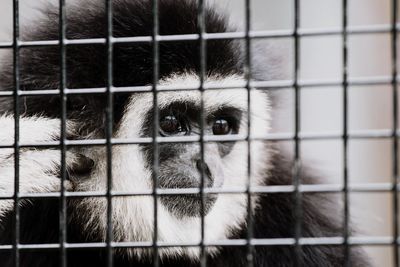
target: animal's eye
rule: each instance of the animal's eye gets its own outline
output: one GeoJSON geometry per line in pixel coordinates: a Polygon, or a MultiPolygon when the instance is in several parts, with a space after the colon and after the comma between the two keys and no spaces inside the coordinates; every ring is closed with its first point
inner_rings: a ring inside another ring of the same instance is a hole
{"type": "Polygon", "coordinates": [[[168,115],[163,117],[162,117],[159,124],[160,128],[160,132],[161,136],[184,135],[187,135],[189,132],[189,127],[187,122],[182,118],[177,117],[174,115],[168,115]]]}
{"type": "Polygon", "coordinates": [[[213,126],[212,125],[212,130],[214,135],[224,135],[231,134],[232,132],[232,128],[230,124],[226,119],[221,118],[216,120],[215,119],[213,126]]]}

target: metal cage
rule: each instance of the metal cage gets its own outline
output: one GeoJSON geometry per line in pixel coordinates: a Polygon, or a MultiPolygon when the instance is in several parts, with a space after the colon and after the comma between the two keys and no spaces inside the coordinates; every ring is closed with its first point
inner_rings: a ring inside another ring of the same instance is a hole
{"type": "MultiPolygon", "coordinates": [[[[398,82],[397,57],[398,9],[397,0],[391,0],[391,23],[386,25],[364,26],[348,26],[348,0],[342,0],[342,8],[341,27],[333,28],[303,29],[300,24],[300,0],[292,0],[294,25],[292,29],[276,30],[251,30],[251,0],[245,0],[245,26],[243,32],[215,33],[206,33],[204,23],[204,0],[198,0],[199,10],[198,17],[199,25],[198,34],[178,35],[159,35],[158,14],[158,0],[153,0],[154,27],[152,36],[118,38],[112,37],[112,0],[105,0],[107,12],[108,34],[107,38],[71,40],[66,38],[66,0],[59,0],[59,40],[25,41],[20,40],[20,23],[19,0],[13,0],[13,39],[9,42],[0,42],[0,49],[13,49],[15,91],[0,91],[0,97],[14,97],[15,139],[14,144],[1,144],[0,148],[13,148],[15,152],[15,193],[11,195],[2,195],[0,199],[13,199],[15,204],[26,198],[60,198],[59,214],[60,218],[59,243],[53,244],[20,244],[20,228],[19,205],[14,205],[15,219],[13,244],[0,246],[0,250],[12,250],[15,261],[15,267],[19,266],[19,255],[21,250],[60,250],[60,266],[67,266],[66,255],[68,249],[92,248],[106,248],[108,252],[108,266],[113,266],[113,249],[121,247],[153,248],[156,253],[159,248],[177,245],[159,242],[157,238],[157,201],[161,194],[188,194],[199,191],[202,196],[208,192],[203,186],[195,190],[188,189],[164,190],[157,188],[158,156],[158,142],[199,142],[204,160],[204,144],[210,140],[204,137],[202,129],[200,138],[179,138],[163,140],[157,137],[157,131],[153,132],[153,138],[143,138],[131,140],[120,140],[112,138],[113,102],[113,94],[123,92],[153,92],[153,106],[157,106],[157,93],[161,91],[175,91],[183,88],[158,86],[159,68],[158,70],[159,42],[199,40],[200,44],[201,65],[200,88],[189,88],[202,92],[219,88],[211,88],[204,85],[206,65],[206,52],[205,45],[208,40],[229,39],[243,39],[245,44],[246,84],[237,84],[238,88],[248,88],[248,106],[251,106],[250,90],[267,90],[294,89],[294,133],[272,133],[256,140],[293,141],[294,146],[293,185],[255,188],[247,185],[248,206],[250,210],[252,193],[295,193],[298,220],[295,238],[279,239],[254,239],[250,226],[246,239],[221,241],[216,244],[204,242],[178,245],[186,246],[201,247],[201,266],[207,266],[205,250],[207,246],[246,246],[248,250],[248,266],[254,266],[252,259],[252,251],[255,246],[287,245],[296,247],[298,256],[302,245],[343,245],[347,258],[347,266],[350,266],[349,253],[351,246],[372,245],[381,245],[392,246],[394,266],[400,266],[398,251],[399,238],[398,205],[398,94],[397,90],[398,82]],[[112,145],[141,144],[152,143],[154,150],[154,187],[152,191],[123,194],[112,191],[112,154],[112,145]],[[19,139],[19,113],[18,106],[22,97],[36,95],[60,95],[61,140],[44,144],[31,144],[21,143],[19,139]],[[348,86],[389,85],[392,91],[392,128],[384,130],[369,130],[350,132],[348,126],[348,86]],[[390,139],[392,150],[392,182],[373,184],[348,184],[348,142],[352,139],[390,139]],[[154,236],[152,242],[113,242],[111,211],[113,207],[111,199],[116,196],[136,196],[139,195],[151,195],[154,199],[154,236]],[[45,193],[37,194],[19,193],[19,152],[23,147],[58,147],[61,152],[61,191],[57,193],[45,193]],[[106,146],[108,167],[107,178],[108,189],[105,195],[97,192],[67,192],[64,187],[66,176],[66,150],[72,146],[97,146],[106,146]],[[353,192],[391,192],[393,236],[361,237],[354,237],[349,234],[349,195],[353,192]],[[342,131],[325,133],[305,133],[301,131],[300,116],[301,99],[300,94],[301,88],[319,87],[341,87],[343,91],[342,131]],[[107,240],[103,243],[67,243],[66,222],[66,201],[68,197],[100,197],[106,197],[108,201],[108,222],[107,240]],[[71,94],[106,93],[108,96],[107,111],[107,138],[99,140],[68,140],[66,134],[66,101],[71,94]],[[331,193],[343,193],[344,212],[343,235],[335,237],[301,238],[302,193],[310,192],[331,193]],[[301,164],[301,145],[302,140],[341,140],[343,155],[342,170],[343,184],[328,184],[302,185],[298,175],[301,164]],[[391,76],[351,78],[348,74],[348,36],[382,33],[390,34],[391,42],[391,76]],[[108,65],[107,74],[108,79],[106,88],[77,89],[69,90],[66,85],[66,46],[74,44],[95,44],[106,44],[108,65]],[[300,43],[303,38],[317,36],[337,36],[341,37],[342,53],[342,77],[338,79],[321,79],[310,81],[300,79],[300,43]],[[148,42],[153,44],[153,85],[124,88],[113,87],[113,47],[116,43],[148,42]],[[20,62],[19,52],[22,47],[59,46],[59,55],[61,64],[59,89],[26,91],[20,90],[19,66],[20,62]],[[254,81],[252,77],[251,42],[257,39],[271,39],[288,38],[293,40],[293,79],[274,81],[254,81]]],[[[226,138],[222,141],[246,141],[249,147],[254,139],[250,133],[246,136],[226,138]]],[[[158,130],[159,116],[157,108],[154,111],[154,129],[158,130]]],[[[159,265],[158,254],[154,253],[155,266],[159,265]]],[[[202,237],[204,237],[204,216],[202,222],[202,237]]],[[[250,167],[251,153],[248,153],[249,173],[250,167]]],[[[248,116],[248,126],[250,130],[251,120],[248,116]]],[[[241,193],[239,192],[218,192],[222,193],[241,193]]]]}

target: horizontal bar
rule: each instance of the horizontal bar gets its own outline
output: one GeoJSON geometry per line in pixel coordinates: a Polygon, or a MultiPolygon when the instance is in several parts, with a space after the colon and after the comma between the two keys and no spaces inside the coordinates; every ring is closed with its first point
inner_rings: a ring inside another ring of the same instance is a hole
{"type": "MultiPolygon", "coordinates": [[[[347,136],[350,139],[368,139],[366,140],[378,139],[393,138],[393,132],[388,129],[371,129],[369,130],[359,130],[350,132],[347,136]]],[[[299,139],[304,141],[327,140],[340,140],[344,136],[339,132],[306,132],[299,134],[299,139]]],[[[271,133],[266,135],[251,135],[249,140],[256,141],[294,141],[294,133],[271,133]]],[[[231,142],[248,141],[249,139],[247,135],[241,135],[229,135],[223,136],[205,135],[203,139],[204,142],[231,142]]],[[[156,137],[156,143],[193,143],[201,141],[199,136],[180,136],[178,137],[156,137]]],[[[127,139],[111,138],[111,145],[127,145],[148,144],[152,143],[152,137],[139,137],[137,138],[125,138],[127,139]]],[[[65,145],[69,147],[84,146],[99,146],[106,145],[106,139],[83,139],[81,140],[66,140],[65,145]]],[[[47,141],[49,142],[20,143],[19,148],[56,148],[60,146],[60,141],[47,141]]],[[[14,144],[12,142],[0,144],[0,149],[13,148],[14,144]]],[[[397,137],[400,137],[400,129],[397,133],[397,137]]]]}
{"type": "MultiPolygon", "coordinates": [[[[392,25],[388,24],[378,24],[374,25],[349,26],[345,32],[349,35],[362,34],[372,34],[391,33],[392,29],[392,25]]],[[[330,28],[310,28],[298,29],[297,35],[301,37],[310,37],[336,35],[342,35],[344,31],[341,27],[334,27],[330,28]]],[[[287,38],[294,37],[294,30],[290,29],[282,29],[279,30],[250,31],[248,35],[250,39],[271,38],[287,38]]],[[[207,33],[203,35],[203,40],[239,39],[246,39],[246,32],[222,32],[220,33],[207,33]]],[[[193,41],[201,39],[199,34],[182,34],[180,35],[159,35],[155,38],[157,42],[186,41],[193,41]]],[[[122,43],[149,43],[153,41],[152,36],[135,36],[133,37],[125,37],[111,38],[110,42],[113,44],[122,43]]],[[[59,45],[59,40],[41,40],[39,41],[18,41],[17,47],[32,47],[55,46],[59,45]]],[[[65,45],[75,45],[106,44],[106,38],[90,38],[86,39],[65,39],[65,45]]],[[[0,42],[0,48],[13,48],[13,42],[9,41],[10,42],[0,42]]],[[[400,25],[399,22],[396,26],[396,30],[399,31],[400,25]]]]}
{"type": "MultiPolygon", "coordinates": [[[[391,85],[392,81],[391,76],[368,76],[364,77],[357,77],[349,78],[347,84],[350,86],[361,86],[384,85],[391,85]]],[[[275,80],[273,81],[251,81],[250,86],[257,90],[272,90],[292,88],[294,85],[294,81],[290,80],[275,80]]],[[[332,80],[300,80],[297,85],[302,88],[323,87],[340,87],[343,85],[343,81],[339,79],[332,80]]],[[[245,88],[247,82],[236,81],[231,83],[226,83],[222,85],[210,82],[204,84],[204,90],[240,89],[245,88]]],[[[151,92],[153,86],[149,85],[147,86],[112,87],[110,89],[112,93],[140,93],[151,92]]],[[[44,89],[42,90],[26,90],[17,92],[19,96],[57,96],[61,93],[59,89],[44,89]]],[[[102,94],[107,92],[105,87],[101,87],[99,88],[89,88],[65,89],[65,94],[68,95],[95,94],[102,94]]],[[[158,91],[182,91],[199,90],[199,86],[164,85],[159,85],[157,88],[158,91]]],[[[13,97],[14,91],[0,89],[0,97],[13,97]]],[[[397,81],[400,82],[400,76],[398,76],[397,81]]]]}
{"type": "MultiPolygon", "coordinates": [[[[272,185],[268,186],[253,186],[248,190],[244,187],[216,188],[203,188],[203,194],[259,194],[264,193],[268,194],[279,193],[291,193],[295,192],[295,187],[292,185],[272,185]]],[[[393,183],[355,183],[353,184],[349,184],[347,191],[361,193],[378,193],[393,192],[393,183]]],[[[304,184],[299,186],[299,192],[304,193],[340,193],[344,191],[344,186],[340,184],[304,184]]],[[[160,188],[156,190],[156,194],[160,196],[173,195],[179,195],[200,194],[200,188],[176,188],[160,189],[160,188]]],[[[104,197],[107,196],[105,191],[88,191],[78,192],[80,191],[70,192],[66,191],[64,195],[70,198],[104,197]]],[[[122,192],[120,191],[111,191],[111,197],[117,197],[148,196],[152,196],[154,190],[139,190],[137,191],[122,192]]],[[[60,198],[61,194],[60,192],[46,192],[44,193],[19,193],[18,198],[60,198]]],[[[0,200],[12,199],[15,194],[0,194],[0,200]]],[[[400,184],[398,184],[396,189],[400,192],[400,184]]]]}
{"type": "MultiPolygon", "coordinates": [[[[399,246],[399,237],[396,241],[390,236],[358,236],[356,237],[348,237],[348,245],[357,246],[365,245],[372,246],[391,245],[396,242],[399,246]]],[[[344,237],[298,237],[299,245],[306,246],[337,246],[344,245],[344,237]]],[[[295,238],[253,238],[249,240],[251,245],[256,246],[295,246],[295,238]]],[[[248,244],[246,239],[226,239],[228,240],[206,241],[202,243],[205,246],[213,247],[218,246],[244,246],[248,244]]],[[[111,242],[111,248],[150,248],[154,246],[154,242],[140,241],[142,242],[111,242]]],[[[92,243],[64,243],[65,248],[70,249],[99,249],[108,247],[106,242],[94,242],[92,243]]],[[[61,248],[60,243],[51,243],[49,244],[18,244],[17,248],[20,250],[52,250],[61,248]]],[[[160,248],[175,247],[199,247],[200,243],[196,242],[181,242],[177,243],[173,242],[166,242],[158,241],[155,245],[160,248]]],[[[0,250],[9,250],[13,249],[13,245],[0,245],[0,250]]]]}

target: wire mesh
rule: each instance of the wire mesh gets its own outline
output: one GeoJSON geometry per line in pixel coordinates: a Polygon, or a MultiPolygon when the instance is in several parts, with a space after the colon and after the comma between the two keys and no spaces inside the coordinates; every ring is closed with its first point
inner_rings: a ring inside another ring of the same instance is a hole
{"type": "Polygon", "coordinates": [[[345,259],[344,266],[350,266],[350,246],[371,245],[392,245],[395,265],[399,266],[398,246],[399,242],[398,203],[398,117],[397,88],[399,79],[397,68],[397,35],[399,30],[397,9],[397,0],[392,0],[391,24],[372,26],[348,26],[348,4],[346,0],[342,0],[342,28],[302,29],[300,23],[300,0],[294,0],[294,28],[287,30],[261,31],[251,30],[251,0],[245,0],[245,28],[244,32],[206,33],[204,21],[204,1],[198,1],[198,14],[199,28],[197,34],[170,35],[159,35],[158,8],[158,0],[152,0],[153,28],[153,36],[127,37],[113,37],[113,9],[111,0],[106,0],[107,28],[107,38],[99,38],[72,40],[66,37],[66,13],[65,0],[59,0],[59,40],[21,41],[19,35],[19,0],[13,0],[13,42],[0,42],[0,49],[13,48],[14,91],[0,91],[0,97],[14,97],[15,141],[10,144],[0,144],[0,148],[14,148],[15,175],[14,194],[0,194],[0,199],[14,199],[14,222],[13,245],[0,245],[0,250],[12,250],[15,266],[19,266],[19,254],[21,250],[60,250],[60,266],[67,266],[67,249],[104,248],[107,252],[108,266],[113,266],[113,256],[116,248],[152,248],[153,254],[154,266],[159,266],[159,249],[171,247],[199,247],[201,251],[201,267],[207,266],[207,247],[222,246],[247,246],[247,266],[254,266],[253,255],[255,246],[295,246],[295,262],[301,262],[301,246],[336,245],[343,245],[345,259]],[[209,136],[204,133],[204,117],[201,111],[201,136],[169,137],[158,137],[159,120],[158,101],[158,93],[194,90],[201,92],[201,110],[204,110],[203,95],[206,90],[221,90],[225,88],[246,88],[248,92],[248,110],[251,110],[251,90],[261,90],[272,91],[287,88],[294,89],[295,129],[293,134],[273,133],[257,136],[252,134],[250,112],[248,112],[247,125],[248,131],[247,135],[227,136],[209,136]],[[228,142],[246,141],[248,150],[248,182],[246,190],[204,188],[204,169],[201,170],[201,184],[199,188],[160,189],[157,181],[159,164],[159,143],[188,143],[197,142],[201,149],[201,159],[204,163],[204,145],[215,141],[228,142]],[[158,241],[158,197],[167,195],[201,194],[201,242],[178,243],[158,241]],[[348,126],[348,87],[364,85],[391,85],[393,104],[393,128],[388,130],[373,130],[351,131],[348,126]],[[247,238],[231,240],[205,241],[204,212],[204,196],[211,193],[224,194],[247,194],[248,224],[247,238]],[[348,184],[348,141],[354,139],[388,139],[392,141],[393,175],[391,183],[376,183],[348,184]],[[393,236],[355,237],[350,235],[349,226],[349,195],[353,192],[391,192],[393,197],[393,236]],[[251,144],[255,141],[294,141],[293,185],[281,186],[262,186],[254,187],[250,186],[251,166],[251,144]],[[117,192],[112,190],[112,155],[113,145],[153,144],[153,190],[140,190],[132,192],[117,192]],[[312,87],[341,87],[343,91],[343,131],[320,133],[302,132],[300,125],[301,89],[312,87]],[[294,238],[254,238],[252,231],[252,195],[259,194],[294,193],[296,225],[294,238]],[[61,124],[60,141],[41,143],[22,143],[19,139],[20,98],[28,96],[55,96],[60,95],[60,112],[61,124]],[[145,196],[153,196],[154,204],[154,227],[153,240],[149,242],[113,242],[112,200],[116,197],[145,196]],[[61,155],[61,192],[43,193],[19,193],[19,151],[23,148],[59,148],[61,155]],[[67,174],[66,163],[66,149],[77,146],[105,146],[107,158],[107,192],[67,192],[64,186],[67,174]],[[343,140],[343,184],[325,184],[303,185],[299,174],[302,166],[300,143],[305,140],[343,140]],[[152,137],[123,139],[113,138],[113,96],[117,93],[137,93],[140,92],[153,92],[154,122],[152,137]],[[392,74],[385,76],[348,77],[348,36],[366,34],[391,34],[392,74]],[[344,206],[343,237],[302,237],[302,197],[303,193],[342,193],[344,206]],[[343,52],[342,77],[337,79],[300,80],[300,40],[307,37],[341,35],[343,52]],[[175,41],[198,41],[200,45],[200,86],[159,85],[159,43],[175,41]],[[59,243],[51,244],[20,244],[20,230],[19,204],[21,199],[54,198],[60,200],[59,213],[60,222],[59,243]],[[80,243],[67,243],[67,198],[107,197],[107,236],[105,242],[80,243]],[[66,103],[69,96],[96,93],[107,93],[106,124],[106,139],[68,140],[66,132],[67,111],[66,103]],[[107,86],[103,88],[89,88],[67,89],[66,70],[66,46],[86,44],[105,44],[107,48],[107,86]],[[291,38],[294,42],[294,78],[289,80],[257,81],[252,80],[251,43],[254,39],[291,38]],[[58,45],[60,54],[60,87],[48,90],[20,90],[19,50],[23,47],[48,47],[58,45]],[[245,41],[245,81],[224,86],[205,83],[207,64],[206,60],[207,56],[206,43],[211,40],[223,40],[225,39],[239,39],[245,41]],[[152,44],[153,82],[148,86],[117,87],[113,85],[113,47],[117,44],[132,44],[146,42],[152,44]]]}

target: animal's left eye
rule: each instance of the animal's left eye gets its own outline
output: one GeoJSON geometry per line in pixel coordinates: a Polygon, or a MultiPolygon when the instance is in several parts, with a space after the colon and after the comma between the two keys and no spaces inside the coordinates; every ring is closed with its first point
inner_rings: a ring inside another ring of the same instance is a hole
{"type": "Polygon", "coordinates": [[[232,127],[229,122],[228,120],[221,118],[216,120],[215,119],[213,126],[212,125],[212,130],[214,135],[227,135],[232,133],[232,127]]]}

